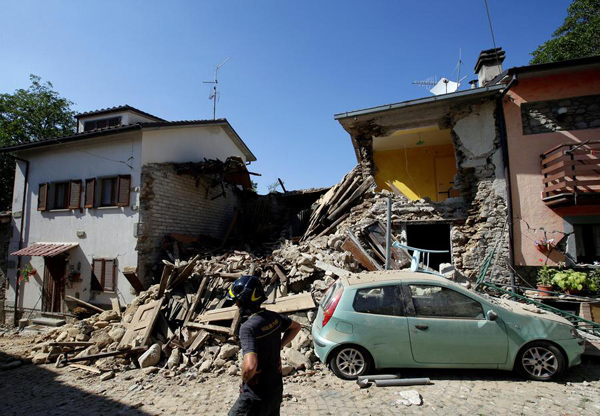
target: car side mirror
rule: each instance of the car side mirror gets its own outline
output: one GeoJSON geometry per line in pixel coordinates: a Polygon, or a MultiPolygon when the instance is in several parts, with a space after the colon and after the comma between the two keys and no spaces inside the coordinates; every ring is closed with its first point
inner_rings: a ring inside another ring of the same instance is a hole
{"type": "Polygon", "coordinates": [[[497,320],[498,316],[498,314],[493,310],[488,310],[487,315],[486,313],[488,321],[493,321],[497,320]]]}

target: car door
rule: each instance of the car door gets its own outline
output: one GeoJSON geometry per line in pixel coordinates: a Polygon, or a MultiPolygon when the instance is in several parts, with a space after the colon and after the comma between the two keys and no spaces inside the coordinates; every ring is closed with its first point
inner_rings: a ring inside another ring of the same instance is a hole
{"type": "Polygon", "coordinates": [[[381,284],[362,288],[356,289],[352,305],[352,316],[347,319],[352,323],[357,342],[368,350],[374,358],[376,367],[380,368],[401,366],[413,362],[411,352],[407,320],[405,315],[402,297],[402,287],[398,284],[390,285],[381,284]]]}
{"type": "Polygon", "coordinates": [[[486,307],[480,301],[447,287],[433,284],[406,284],[403,289],[407,302],[407,317],[412,355],[416,362],[432,364],[498,364],[507,362],[508,339],[504,325],[499,319],[492,321],[486,319],[486,307]]]}

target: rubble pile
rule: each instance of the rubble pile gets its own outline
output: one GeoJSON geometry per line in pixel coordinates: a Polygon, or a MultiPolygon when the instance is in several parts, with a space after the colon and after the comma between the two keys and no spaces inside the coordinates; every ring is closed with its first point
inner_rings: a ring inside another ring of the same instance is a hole
{"type": "MultiPolygon", "coordinates": [[[[239,374],[242,357],[236,336],[243,318],[236,306],[226,299],[226,292],[232,282],[240,276],[250,274],[259,277],[264,284],[267,297],[264,308],[288,315],[304,326],[289,348],[284,348],[282,365],[284,376],[311,369],[317,360],[312,349],[310,326],[316,315],[315,306],[326,290],[341,273],[381,269],[383,248],[381,236],[386,217],[386,196],[394,197],[392,221],[398,221],[403,207],[420,207],[420,202],[409,201],[401,195],[375,193],[373,179],[364,179],[357,167],[337,185],[324,194],[314,206],[306,232],[300,240],[280,240],[277,249],[265,256],[258,256],[248,251],[234,250],[216,253],[207,249],[188,260],[164,261],[160,282],[143,291],[123,310],[116,301],[113,308],[64,326],[40,337],[33,349],[32,359],[34,363],[56,362],[57,366],[70,365],[110,378],[115,372],[140,367],[146,372],[159,372],[168,377],[183,373],[239,374]]],[[[408,264],[407,253],[393,252],[393,268],[400,269],[408,264]]],[[[72,298],[81,307],[93,312],[99,311],[97,307],[72,298]]],[[[423,208],[431,211],[431,205],[424,201],[423,208]]],[[[176,258],[179,253],[169,253],[168,259],[176,258]]]]}

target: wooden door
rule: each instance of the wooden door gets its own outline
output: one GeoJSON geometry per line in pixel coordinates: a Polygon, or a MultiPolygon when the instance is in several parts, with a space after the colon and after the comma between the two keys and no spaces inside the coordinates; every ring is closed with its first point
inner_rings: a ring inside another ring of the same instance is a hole
{"type": "Polygon", "coordinates": [[[63,301],[64,297],[64,279],[66,271],[66,257],[62,255],[54,257],[44,257],[45,266],[42,293],[42,311],[47,312],[62,312],[63,301]]]}

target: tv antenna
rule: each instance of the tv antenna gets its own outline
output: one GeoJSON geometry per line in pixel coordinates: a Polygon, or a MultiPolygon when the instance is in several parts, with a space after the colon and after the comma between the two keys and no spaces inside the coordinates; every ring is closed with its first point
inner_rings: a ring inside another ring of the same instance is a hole
{"type": "Polygon", "coordinates": [[[213,90],[212,94],[209,95],[209,99],[213,99],[213,119],[216,119],[216,105],[218,97],[218,92],[217,88],[218,82],[218,70],[231,58],[227,57],[225,60],[215,67],[215,76],[214,81],[203,81],[203,83],[209,84],[213,84],[213,90]]]}
{"type": "Polygon", "coordinates": [[[451,81],[447,78],[443,77],[439,78],[435,76],[430,77],[424,80],[415,80],[411,84],[426,87],[433,95],[439,95],[456,92],[459,88],[460,84],[466,77],[460,78],[460,73],[462,62],[461,58],[462,52],[459,48],[459,57],[457,65],[458,69],[458,74],[456,82],[451,81]]]}

